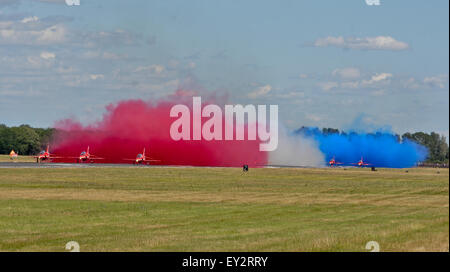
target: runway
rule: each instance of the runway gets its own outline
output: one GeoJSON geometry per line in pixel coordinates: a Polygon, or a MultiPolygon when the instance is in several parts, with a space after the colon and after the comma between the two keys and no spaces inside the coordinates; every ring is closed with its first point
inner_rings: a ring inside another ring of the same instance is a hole
{"type": "MultiPolygon", "coordinates": [[[[200,166],[178,165],[138,165],[130,164],[92,163],[44,163],[20,162],[0,162],[0,169],[5,168],[33,168],[31,169],[40,168],[50,168],[55,169],[62,168],[60,169],[69,168],[144,168],[189,168],[199,167],[206,168],[223,168],[219,166],[200,166]]],[[[316,167],[300,166],[278,165],[261,165],[254,168],[318,168],[316,167]]],[[[241,168],[236,166],[235,168],[241,168]]],[[[226,168],[230,167],[225,167],[226,168]]]]}
{"type": "MultiPolygon", "coordinates": [[[[20,162],[0,162],[0,169],[22,168],[28,168],[32,169],[43,168],[57,169],[78,168],[229,168],[231,167],[211,166],[201,166],[179,165],[146,165],[138,164],[140,165],[128,164],[123,164],[101,163],[44,163],[20,162]]],[[[270,166],[260,166],[257,168],[280,168],[282,167],[270,166]]],[[[239,167],[232,167],[235,168],[241,168],[239,167]]]]}
{"type": "MultiPolygon", "coordinates": [[[[122,164],[105,164],[83,163],[39,163],[41,164],[35,163],[13,162],[0,162],[0,168],[55,168],[53,169],[62,168],[130,168],[153,167],[180,167],[178,166],[154,165],[144,165],[122,164]]],[[[183,167],[189,167],[187,166],[180,166],[183,167]]]]}
{"type": "MultiPolygon", "coordinates": [[[[205,168],[242,168],[242,166],[210,166],[174,165],[150,165],[142,164],[120,163],[66,163],[46,162],[38,163],[29,161],[25,162],[15,161],[4,161],[0,163],[0,168],[30,168],[34,169],[39,168],[53,168],[51,169],[66,168],[143,168],[141,167],[150,168],[198,168],[196,167],[205,168]]],[[[308,166],[276,164],[267,164],[265,165],[255,165],[249,168],[315,168],[330,168],[325,166],[308,166]]],[[[338,168],[353,168],[353,166],[339,166],[338,168]]]]}

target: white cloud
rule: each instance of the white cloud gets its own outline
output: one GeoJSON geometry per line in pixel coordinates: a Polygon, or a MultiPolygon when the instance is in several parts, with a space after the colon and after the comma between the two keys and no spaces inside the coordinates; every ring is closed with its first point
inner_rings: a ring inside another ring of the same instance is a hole
{"type": "Polygon", "coordinates": [[[342,88],[353,89],[355,89],[359,87],[360,86],[360,82],[358,81],[345,81],[347,82],[343,82],[340,84],[342,88]]]}
{"type": "Polygon", "coordinates": [[[317,84],[321,89],[325,91],[329,91],[335,89],[340,89],[344,90],[347,89],[370,88],[378,88],[383,85],[389,84],[393,75],[389,73],[379,73],[372,75],[369,79],[355,80],[348,80],[361,77],[360,71],[358,69],[350,68],[346,68],[342,69],[337,69],[332,72],[332,76],[338,76],[341,80],[321,82],[317,84]]]}
{"type": "Polygon", "coordinates": [[[82,45],[93,48],[97,48],[100,46],[106,47],[117,46],[121,45],[124,46],[128,46],[137,45],[138,41],[142,41],[142,36],[135,34],[131,32],[120,29],[116,29],[118,30],[110,31],[88,32],[84,32],[78,39],[85,43],[82,45]]]}
{"type": "Polygon", "coordinates": [[[89,76],[91,80],[104,79],[104,75],[102,74],[90,74],[90,76],[89,76]]]}
{"type": "Polygon", "coordinates": [[[77,70],[70,66],[68,67],[61,66],[57,68],[56,71],[59,74],[72,74],[77,70]]]}
{"type": "Polygon", "coordinates": [[[59,43],[66,41],[67,30],[64,26],[60,25],[55,25],[42,29],[38,30],[34,29],[29,29],[25,30],[12,28],[6,28],[0,29],[0,44],[14,44],[37,45],[43,45],[59,43]]]}
{"type": "Polygon", "coordinates": [[[161,65],[150,65],[148,66],[140,66],[135,69],[135,72],[149,72],[153,74],[159,75],[163,73],[165,71],[165,67],[161,65]]]}
{"type": "Polygon", "coordinates": [[[41,58],[49,60],[47,59],[53,59],[55,58],[55,54],[50,52],[42,52],[40,55],[41,58]]]}
{"type": "Polygon", "coordinates": [[[50,68],[54,62],[52,58],[43,58],[41,53],[41,55],[39,56],[29,56],[26,58],[28,66],[26,67],[29,68],[39,69],[46,68],[50,68]]]}
{"type": "MultiPolygon", "coordinates": [[[[167,92],[173,92],[173,90],[178,88],[180,84],[180,80],[178,79],[173,79],[168,81],[154,84],[152,83],[143,83],[136,86],[136,89],[141,92],[146,93],[153,93],[158,92],[158,96],[166,93],[167,92]]],[[[187,95],[191,97],[191,94],[187,95]]]]}
{"type": "Polygon", "coordinates": [[[340,85],[336,82],[323,82],[318,84],[324,91],[328,91],[334,88],[336,88],[340,85]]]}
{"type": "Polygon", "coordinates": [[[23,23],[26,24],[26,23],[39,21],[39,18],[36,16],[30,16],[32,17],[27,17],[20,21],[23,23]]]}
{"type": "Polygon", "coordinates": [[[403,87],[407,89],[416,89],[420,88],[420,84],[418,83],[414,77],[411,77],[409,78],[403,82],[403,87]]]}
{"type": "Polygon", "coordinates": [[[363,80],[362,83],[364,85],[371,85],[380,82],[385,82],[394,75],[390,74],[391,73],[381,73],[372,76],[371,79],[367,80],[363,80]]]}
{"type": "Polygon", "coordinates": [[[267,85],[259,87],[257,89],[250,93],[248,95],[249,98],[256,98],[261,97],[266,95],[272,90],[272,86],[270,85],[267,85]]]}
{"type": "Polygon", "coordinates": [[[129,57],[125,54],[126,55],[120,55],[110,52],[105,52],[102,54],[102,58],[106,60],[117,60],[125,58],[129,57]]]}
{"type": "Polygon", "coordinates": [[[0,96],[19,97],[33,97],[42,96],[43,94],[41,91],[37,90],[36,91],[33,87],[29,87],[28,90],[26,90],[4,89],[0,90],[0,96]]]}
{"type": "Polygon", "coordinates": [[[305,94],[304,92],[287,92],[289,93],[280,94],[275,97],[286,99],[298,98],[302,98],[306,95],[305,94]]]}
{"type": "Polygon", "coordinates": [[[95,59],[114,60],[118,60],[125,59],[129,56],[126,54],[118,54],[111,52],[103,52],[103,53],[99,51],[87,51],[82,54],[83,59],[84,58],[89,59],[95,59]]]}
{"type": "Polygon", "coordinates": [[[448,89],[448,74],[444,74],[426,77],[421,80],[411,76],[407,77],[386,72],[382,72],[366,75],[358,70],[353,71],[349,69],[345,68],[343,69],[337,69],[332,72],[332,74],[335,78],[329,81],[323,81],[316,84],[324,91],[336,90],[335,91],[343,92],[353,90],[359,90],[364,91],[373,96],[380,96],[400,90],[412,90],[437,89],[448,89]],[[359,73],[359,78],[350,79],[352,77],[356,77],[359,73]]]}
{"type": "Polygon", "coordinates": [[[16,45],[44,45],[65,43],[69,43],[73,46],[77,46],[87,48],[114,47],[126,45],[130,46],[139,44],[143,39],[142,35],[137,34],[119,29],[112,31],[82,31],[78,30],[70,31],[65,23],[68,19],[62,16],[58,17],[48,17],[40,19],[36,16],[32,16],[21,19],[15,19],[2,21],[0,17],[0,45],[7,44],[16,45]]]}
{"type": "Polygon", "coordinates": [[[336,46],[341,47],[345,47],[345,41],[343,37],[332,37],[330,36],[325,38],[321,38],[317,39],[314,43],[314,46],[319,47],[336,46]]]}
{"type": "Polygon", "coordinates": [[[409,49],[409,45],[407,43],[399,41],[390,36],[365,37],[361,38],[345,38],[341,36],[335,37],[329,36],[329,37],[317,39],[314,43],[314,47],[327,47],[332,46],[342,48],[352,49],[367,50],[388,50],[397,51],[409,49]]]}
{"type": "Polygon", "coordinates": [[[442,89],[444,89],[446,85],[448,82],[448,75],[437,75],[439,76],[426,77],[423,81],[424,83],[429,85],[432,86],[436,86],[442,89]]]}
{"type": "Polygon", "coordinates": [[[45,29],[39,33],[37,40],[40,43],[48,44],[55,43],[60,43],[65,41],[66,34],[66,30],[64,26],[60,25],[56,25],[45,29]]]}
{"type": "Polygon", "coordinates": [[[350,67],[347,68],[335,69],[332,73],[333,76],[337,76],[342,78],[345,79],[351,79],[358,78],[360,77],[360,73],[359,69],[350,67]]]}

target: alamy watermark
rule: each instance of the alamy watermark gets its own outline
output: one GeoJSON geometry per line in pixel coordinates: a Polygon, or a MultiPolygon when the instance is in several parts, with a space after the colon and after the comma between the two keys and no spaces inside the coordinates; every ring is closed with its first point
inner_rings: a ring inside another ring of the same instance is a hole
{"type": "Polygon", "coordinates": [[[369,241],[368,243],[367,241],[365,248],[371,252],[380,252],[380,246],[378,242],[374,241],[369,241]]]}
{"type": "Polygon", "coordinates": [[[192,119],[190,109],[188,106],[180,104],[173,106],[170,111],[170,117],[179,118],[171,124],[170,131],[170,135],[172,139],[176,141],[185,140],[191,140],[198,141],[202,140],[211,141],[213,140],[218,141],[245,140],[245,128],[247,128],[247,140],[257,140],[257,137],[261,141],[259,151],[275,151],[278,145],[278,105],[269,105],[269,115],[270,125],[267,126],[267,105],[248,105],[244,106],[240,105],[224,105],[224,118],[222,110],[218,105],[210,104],[202,107],[201,97],[193,97],[192,108],[192,119]],[[209,118],[203,125],[202,118],[209,118]],[[192,140],[191,137],[191,120],[192,122],[192,140]],[[245,116],[247,116],[247,122],[245,122],[245,116]],[[224,135],[223,128],[225,129],[224,135]]]}
{"type": "Polygon", "coordinates": [[[65,249],[71,252],[80,252],[80,246],[78,242],[74,241],[71,241],[67,243],[66,242],[65,249]]]}

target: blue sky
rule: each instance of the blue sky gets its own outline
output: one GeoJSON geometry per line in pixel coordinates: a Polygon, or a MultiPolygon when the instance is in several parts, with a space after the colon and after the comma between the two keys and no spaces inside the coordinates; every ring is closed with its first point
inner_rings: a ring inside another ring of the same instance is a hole
{"type": "Polygon", "coordinates": [[[64,0],[0,0],[0,123],[15,125],[26,123],[36,126],[52,126],[56,120],[72,117],[86,123],[100,119],[106,104],[128,98],[157,99],[167,96],[180,88],[197,91],[205,96],[209,93],[228,94],[231,103],[278,104],[282,123],[290,129],[306,126],[333,127],[343,129],[356,128],[390,128],[397,133],[408,131],[435,131],[449,136],[449,26],[448,1],[381,0],[381,6],[368,6],[364,0],[332,1],[210,1],[157,1],[81,0],[81,6],[67,6],[64,0]]]}

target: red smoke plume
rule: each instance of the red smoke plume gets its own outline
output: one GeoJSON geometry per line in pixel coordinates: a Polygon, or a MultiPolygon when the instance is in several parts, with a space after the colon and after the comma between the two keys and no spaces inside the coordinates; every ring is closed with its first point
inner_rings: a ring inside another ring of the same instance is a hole
{"type": "MultiPolygon", "coordinates": [[[[268,160],[268,153],[259,151],[260,140],[204,141],[173,141],[170,136],[170,126],[178,118],[171,118],[169,115],[171,107],[176,104],[183,104],[191,108],[191,136],[192,134],[192,97],[173,96],[169,99],[155,103],[147,102],[140,100],[128,100],[107,106],[107,111],[99,122],[86,126],[69,119],[57,122],[56,127],[59,131],[50,151],[57,156],[70,157],[76,157],[89,146],[90,153],[106,159],[96,161],[96,163],[131,163],[122,159],[133,159],[146,147],[146,155],[161,161],[151,164],[166,165],[221,166],[240,166],[247,164],[252,166],[266,164],[268,160]]],[[[60,159],[59,162],[76,162],[73,158],[60,159]]],[[[203,106],[212,102],[203,102],[203,106]]],[[[208,118],[202,118],[203,124],[208,118]]]]}

